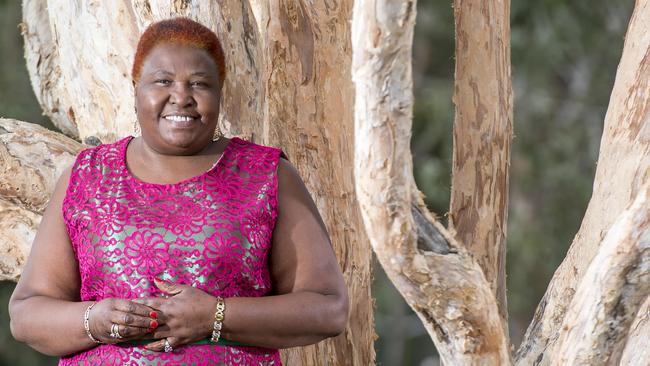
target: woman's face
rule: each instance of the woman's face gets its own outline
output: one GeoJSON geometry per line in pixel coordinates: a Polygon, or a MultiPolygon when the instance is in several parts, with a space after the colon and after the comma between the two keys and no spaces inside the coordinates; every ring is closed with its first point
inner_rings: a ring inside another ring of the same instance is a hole
{"type": "Polygon", "coordinates": [[[220,96],[220,82],[216,64],[206,51],[191,46],[171,43],[156,46],[143,61],[140,79],[135,88],[135,104],[144,142],[157,152],[172,155],[188,155],[197,153],[210,144],[218,120],[220,96]]]}

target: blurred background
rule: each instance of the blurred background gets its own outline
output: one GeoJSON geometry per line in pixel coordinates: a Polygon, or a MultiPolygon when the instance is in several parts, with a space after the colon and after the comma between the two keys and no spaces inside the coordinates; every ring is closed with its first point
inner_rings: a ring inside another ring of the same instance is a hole
{"type": "MultiPolygon", "coordinates": [[[[513,0],[511,5],[512,69],[514,92],[514,137],[512,151],[507,260],[508,302],[511,338],[518,345],[554,271],[563,258],[579,225],[590,196],[604,118],[634,0],[513,0]]],[[[415,106],[412,144],[415,177],[429,207],[444,219],[449,206],[453,115],[454,25],[451,1],[419,0],[413,51],[415,106]]],[[[438,365],[435,347],[418,319],[389,281],[376,262],[373,295],[376,300],[377,365],[404,365],[423,366],[438,365]]],[[[21,20],[20,0],[0,0],[0,117],[10,117],[55,128],[42,114],[31,87],[24,60],[22,39],[18,26],[21,20]]],[[[9,331],[7,305],[15,284],[0,281],[0,365],[56,365],[56,359],[45,357],[13,340],[9,331]]]]}

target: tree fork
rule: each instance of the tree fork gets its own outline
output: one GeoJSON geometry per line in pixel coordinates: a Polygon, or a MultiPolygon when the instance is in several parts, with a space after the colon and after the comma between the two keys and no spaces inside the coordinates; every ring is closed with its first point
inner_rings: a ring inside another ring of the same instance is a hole
{"type": "Polygon", "coordinates": [[[375,253],[390,279],[423,322],[426,329],[434,341],[444,363],[450,365],[507,365],[511,363],[505,332],[494,296],[481,268],[468,251],[453,238],[429,213],[414,182],[410,149],[413,96],[412,91],[411,58],[412,37],[416,11],[416,1],[357,1],[354,8],[352,29],[353,49],[352,73],[356,87],[355,110],[355,183],[366,229],[375,253]]]}

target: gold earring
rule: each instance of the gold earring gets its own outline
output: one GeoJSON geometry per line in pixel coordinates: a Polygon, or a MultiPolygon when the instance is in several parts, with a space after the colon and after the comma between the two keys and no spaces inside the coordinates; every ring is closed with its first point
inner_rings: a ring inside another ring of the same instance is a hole
{"type": "Polygon", "coordinates": [[[133,130],[134,136],[138,136],[141,135],[141,132],[139,124],[137,120],[134,120],[133,125],[133,130]]]}
{"type": "Polygon", "coordinates": [[[213,136],[213,141],[216,141],[220,139],[223,135],[223,134],[218,123],[217,123],[213,136]]]}
{"type": "Polygon", "coordinates": [[[134,106],[134,110],[136,117],[136,118],[133,123],[133,130],[134,136],[138,136],[141,135],[141,132],[139,124],[137,118],[137,106],[134,106]]]}

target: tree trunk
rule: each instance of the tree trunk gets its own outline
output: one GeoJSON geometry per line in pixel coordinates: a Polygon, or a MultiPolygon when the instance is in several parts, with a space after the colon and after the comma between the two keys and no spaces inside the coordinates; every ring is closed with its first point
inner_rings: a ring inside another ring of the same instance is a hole
{"type": "Polygon", "coordinates": [[[282,147],[297,167],[311,192],[326,223],[347,284],[351,301],[350,322],[344,334],[313,346],[282,351],[286,364],[325,365],[366,365],[374,363],[372,299],[370,295],[371,275],[371,252],[361,223],[352,178],[353,90],[349,74],[343,70],[350,70],[350,28],[351,0],[290,1],[274,0],[269,2],[225,0],[220,2],[191,0],[150,2],[146,0],[115,1],[27,0],[23,4],[26,59],[36,94],[45,112],[62,131],[88,143],[111,142],[134,131],[133,97],[130,70],[139,33],[151,22],[172,16],[187,16],[208,26],[218,34],[226,53],[227,75],[223,94],[220,123],[226,135],[238,135],[257,142],[282,147]]]}
{"type": "Polygon", "coordinates": [[[456,109],[453,133],[454,139],[452,180],[449,225],[450,230],[459,242],[463,243],[480,265],[493,292],[496,296],[503,327],[508,336],[505,264],[510,152],[512,136],[512,88],[510,64],[510,0],[491,1],[465,0],[454,0],[454,7],[456,43],[455,101],[456,109]]]}
{"type": "Polygon", "coordinates": [[[525,365],[547,365],[551,363],[552,350],[556,347],[562,324],[573,321],[565,316],[587,270],[599,251],[602,240],[623,212],[635,199],[650,178],[650,31],[650,0],[638,0],[630,22],[624,47],[606,117],[592,195],[581,226],[563,262],[557,270],[538,308],[517,354],[517,361],[525,365]]]}

